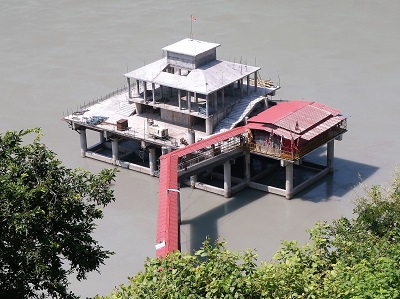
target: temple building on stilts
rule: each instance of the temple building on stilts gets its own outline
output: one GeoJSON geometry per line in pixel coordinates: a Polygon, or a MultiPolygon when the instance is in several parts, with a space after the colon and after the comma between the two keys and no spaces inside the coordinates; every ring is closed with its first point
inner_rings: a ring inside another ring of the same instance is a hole
{"type": "Polygon", "coordinates": [[[227,197],[247,187],[281,195],[289,199],[333,170],[335,140],[341,140],[347,129],[346,118],[336,109],[311,101],[276,101],[273,97],[279,88],[270,80],[263,80],[260,75],[260,67],[217,59],[217,44],[187,38],[163,48],[163,58],[124,74],[128,85],[105,96],[69,111],[62,119],[80,135],[81,155],[132,170],[159,177],[159,206],[157,236],[157,256],[178,248],[179,222],[179,189],[183,184],[227,197]],[[312,151],[326,149],[325,163],[318,164],[306,159],[312,151]],[[88,140],[98,139],[94,144],[88,146],[88,140]],[[95,138],[87,138],[87,134],[95,134],[95,138]]]}

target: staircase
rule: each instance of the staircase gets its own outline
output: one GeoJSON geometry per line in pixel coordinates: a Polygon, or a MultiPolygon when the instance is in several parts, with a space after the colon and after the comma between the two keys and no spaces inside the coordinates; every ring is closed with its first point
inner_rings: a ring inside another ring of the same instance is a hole
{"type": "Polygon", "coordinates": [[[220,133],[234,128],[239,123],[247,116],[251,113],[257,103],[265,100],[265,98],[261,96],[256,96],[248,98],[242,100],[235,105],[232,110],[227,116],[227,117],[220,121],[214,130],[213,134],[220,133]]]}
{"type": "Polygon", "coordinates": [[[136,110],[136,107],[134,103],[130,104],[127,100],[126,102],[124,101],[121,105],[117,113],[122,115],[126,117],[128,117],[134,114],[136,110]]]}

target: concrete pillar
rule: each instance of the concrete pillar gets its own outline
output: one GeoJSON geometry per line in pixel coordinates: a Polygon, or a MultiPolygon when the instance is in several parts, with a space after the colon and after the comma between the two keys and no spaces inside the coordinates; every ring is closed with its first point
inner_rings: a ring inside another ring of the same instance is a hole
{"type": "Polygon", "coordinates": [[[230,161],[228,161],[224,163],[224,197],[230,197],[231,195],[231,166],[230,161]]]}
{"type": "Polygon", "coordinates": [[[247,184],[251,183],[250,182],[251,176],[250,157],[250,153],[249,151],[245,151],[244,156],[244,167],[245,167],[244,171],[244,175],[246,183],[247,184]]]}
{"type": "Polygon", "coordinates": [[[181,99],[181,91],[182,90],[178,89],[178,100],[179,110],[183,109],[182,108],[181,99]]]}
{"type": "Polygon", "coordinates": [[[221,93],[222,100],[222,104],[223,110],[225,108],[224,101],[224,88],[222,88],[221,91],[222,95],[221,93]]]}
{"type": "Polygon", "coordinates": [[[207,93],[206,98],[206,117],[209,117],[209,96],[207,93]]]}
{"type": "Polygon", "coordinates": [[[131,88],[130,79],[128,76],[127,80],[128,84],[128,97],[131,98],[132,98],[131,92],[131,88]]]}
{"type": "Polygon", "coordinates": [[[215,92],[214,95],[214,104],[215,112],[219,111],[218,110],[218,101],[217,92],[215,92]]]}
{"type": "Polygon", "coordinates": [[[257,78],[258,72],[257,70],[254,74],[254,80],[255,84],[254,82],[255,87],[255,91],[257,91],[258,85],[258,79],[257,78]]]}
{"type": "Polygon", "coordinates": [[[155,83],[152,83],[152,97],[153,105],[157,104],[156,103],[155,94],[155,83]]]}
{"type": "Polygon", "coordinates": [[[138,103],[135,103],[136,109],[137,116],[138,114],[139,116],[142,112],[142,104],[138,103]]]}
{"type": "Polygon", "coordinates": [[[327,145],[327,167],[329,168],[329,172],[331,173],[333,172],[334,158],[334,140],[331,140],[327,145]]]}
{"type": "Polygon", "coordinates": [[[164,146],[162,146],[161,149],[162,155],[168,154],[169,152],[169,151],[168,147],[164,146]]]}
{"type": "MultiPolygon", "coordinates": [[[[193,130],[188,130],[188,134],[187,141],[188,139],[188,144],[192,144],[195,143],[195,131],[193,130]]],[[[195,175],[190,176],[190,182],[191,188],[195,188],[195,185],[197,181],[197,174],[195,175]]]]}
{"type": "Polygon", "coordinates": [[[112,156],[113,164],[116,164],[119,159],[119,151],[118,138],[113,138],[111,139],[112,147],[112,156]]]}
{"type": "Polygon", "coordinates": [[[192,144],[195,143],[195,131],[193,130],[188,130],[188,137],[187,135],[188,144],[192,144]]]}
{"type": "Polygon", "coordinates": [[[195,102],[198,103],[198,97],[196,92],[194,92],[194,94],[195,102]]]}
{"type": "Polygon", "coordinates": [[[147,85],[146,81],[144,81],[142,82],[143,86],[143,98],[146,102],[147,94],[147,85]]]}
{"type": "Polygon", "coordinates": [[[140,84],[139,80],[136,80],[136,91],[138,97],[140,94],[140,84]]]}
{"type": "Polygon", "coordinates": [[[210,118],[206,118],[206,123],[205,121],[206,129],[206,135],[211,135],[213,132],[213,121],[212,117],[208,117],[210,118]]]}
{"type": "Polygon", "coordinates": [[[105,136],[104,135],[105,132],[101,131],[100,133],[99,131],[99,139],[101,144],[104,144],[106,140],[105,136]]]}
{"type": "Polygon", "coordinates": [[[164,98],[163,97],[163,89],[161,84],[159,88],[160,90],[160,99],[164,98]]]}
{"type": "Polygon", "coordinates": [[[243,86],[242,88],[243,84],[243,79],[242,77],[239,81],[240,91],[240,98],[243,99],[243,86]]]}
{"type": "Polygon", "coordinates": [[[186,95],[187,99],[187,108],[190,113],[191,111],[191,95],[190,91],[187,91],[187,97],[186,95]]]}
{"type": "Polygon", "coordinates": [[[246,90],[247,96],[249,95],[249,91],[250,83],[249,85],[250,81],[250,77],[249,74],[246,78],[247,82],[247,86],[246,90]]]}
{"type": "Polygon", "coordinates": [[[156,165],[156,149],[154,148],[149,148],[149,161],[150,175],[153,176],[155,175],[156,165]]]}
{"type": "Polygon", "coordinates": [[[81,154],[81,157],[86,157],[87,145],[86,129],[80,129],[78,131],[80,135],[81,154]]]}
{"type": "Polygon", "coordinates": [[[286,182],[285,187],[286,187],[285,191],[285,195],[287,199],[291,199],[293,196],[293,163],[289,162],[286,162],[286,182]]]}

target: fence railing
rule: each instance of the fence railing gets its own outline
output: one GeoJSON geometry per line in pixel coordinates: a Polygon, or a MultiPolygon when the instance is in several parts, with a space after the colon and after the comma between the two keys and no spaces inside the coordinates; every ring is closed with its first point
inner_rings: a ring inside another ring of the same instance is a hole
{"type": "Polygon", "coordinates": [[[191,153],[179,158],[178,163],[178,170],[183,170],[195,165],[201,162],[211,159],[215,157],[229,152],[239,147],[243,147],[245,138],[241,135],[232,137],[228,139],[220,142],[214,145],[209,146],[195,152],[191,153]]]}
{"type": "Polygon", "coordinates": [[[128,89],[128,87],[124,85],[122,88],[116,88],[118,89],[114,91],[101,97],[88,102],[89,103],[84,103],[84,104],[80,106],[80,110],[83,110],[88,108],[89,107],[108,99],[113,97],[116,95],[121,94],[127,91],[128,89]]]}

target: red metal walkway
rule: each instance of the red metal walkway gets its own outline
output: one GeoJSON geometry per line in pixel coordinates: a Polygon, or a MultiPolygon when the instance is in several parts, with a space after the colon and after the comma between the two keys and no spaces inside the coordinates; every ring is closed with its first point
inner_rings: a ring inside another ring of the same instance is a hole
{"type": "Polygon", "coordinates": [[[245,133],[248,127],[240,127],[218,134],[167,154],[160,157],[160,165],[159,198],[158,211],[156,244],[156,256],[164,256],[168,253],[179,249],[179,205],[178,164],[179,158],[186,155],[210,146],[217,143],[239,135],[245,133]]]}

